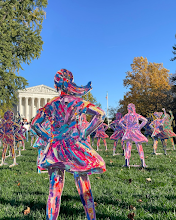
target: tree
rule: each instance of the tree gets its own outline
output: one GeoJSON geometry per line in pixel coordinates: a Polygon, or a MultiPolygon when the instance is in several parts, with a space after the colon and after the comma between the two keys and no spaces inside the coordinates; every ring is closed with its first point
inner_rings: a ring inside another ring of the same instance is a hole
{"type": "MultiPolygon", "coordinates": [[[[97,106],[101,108],[101,104],[97,102],[96,98],[94,97],[93,96],[91,92],[86,93],[88,94],[82,96],[83,99],[92,103],[97,106]]],[[[87,121],[90,121],[91,120],[91,116],[89,115],[87,115],[87,121]]]]}
{"type": "Polygon", "coordinates": [[[131,66],[132,71],[128,71],[126,74],[126,78],[124,79],[123,83],[125,87],[129,87],[130,91],[125,94],[123,100],[119,100],[120,108],[121,112],[125,114],[127,111],[127,105],[130,103],[134,103],[136,107],[136,111],[140,114],[146,116],[150,113],[156,111],[161,111],[163,107],[169,110],[172,98],[171,91],[171,87],[169,83],[169,70],[163,67],[163,63],[154,63],[148,62],[147,58],[139,57],[135,57],[131,66]]]}
{"type": "MultiPolygon", "coordinates": [[[[176,46],[175,44],[172,48],[173,48],[173,50],[172,52],[175,56],[176,54],[176,46]]],[[[176,56],[175,57],[170,60],[172,61],[176,60],[176,56]]],[[[176,39],[176,34],[175,37],[176,39]]]]}
{"type": "Polygon", "coordinates": [[[175,116],[176,114],[176,73],[172,75],[171,78],[171,90],[173,98],[171,105],[171,109],[175,116]]]}
{"type": "Polygon", "coordinates": [[[88,94],[82,96],[83,99],[90,102],[99,107],[101,107],[101,104],[97,102],[96,98],[94,97],[93,96],[91,92],[86,93],[88,94]]]}
{"type": "Polygon", "coordinates": [[[17,102],[16,91],[18,89],[24,89],[27,84],[27,80],[22,77],[17,75],[20,69],[22,69],[21,64],[24,63],[30,64],[31,61],[36,58],[39,58],[42,48],[43,42],[40,35],[42,28],[42,24],[44,17],[45,13],[43,9],[47,6],[47,0],[4,0],[0,2],[0,66],[0,84],[1,88],[0,91],[1,109],[6,107],[11,108],[13,104],[17,102]]]}

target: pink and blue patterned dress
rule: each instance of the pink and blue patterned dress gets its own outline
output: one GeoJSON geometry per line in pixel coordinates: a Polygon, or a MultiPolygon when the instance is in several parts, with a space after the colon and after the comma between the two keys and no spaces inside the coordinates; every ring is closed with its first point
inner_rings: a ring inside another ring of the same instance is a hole
{"type": "Polygon", "coordinates": [[[136,143],[141,143],[148,142],[148,140],[141,132],[141,127],[139,123],[139,120],[148,122],[147,121],[147,119],[140,115],[136,113],[127,113],[120,121],[119,123],[121,124],[125,124],[125,131],[124,135],[122,139],[124,141],[132,141],[136,143]]]}
{"type": "Polygon", "coordinates": [[[62,95],[52,100],[48,103],[41,109],[33,120],[31,126],[35,128],[36,133],[41,136],[48,144],[44,154],[40,161],[39,168],[57,167],[72,173],[78,172],[79,173],[84,173],[88,174],[104,172],[106,170],[104,161],[100,155],[94,150],[86,140],[88,135],[95,130],[101,121],[103,121],[105,116],[104,112],[99,108],[89,102],[77,97],[70,95],[66,95],[62,94],[62,95]],[[89,124],[88,128],[84,129],[79,126],[79,118],[81,114],[86,112],[100,116],[99,119],[97,117],[93,120],[89,124]],[[40,123],[47,117],[51,125],[50,133],[45,130],[40,123]]]}
{"type": "Polygon", "coordinates": [[[95,137],[105,139],[105,138],[109,138],[109,136],[104,132],[108,129],[108,125],[104,123],[103,123],[97,128],[96,132],[95,137]]]}

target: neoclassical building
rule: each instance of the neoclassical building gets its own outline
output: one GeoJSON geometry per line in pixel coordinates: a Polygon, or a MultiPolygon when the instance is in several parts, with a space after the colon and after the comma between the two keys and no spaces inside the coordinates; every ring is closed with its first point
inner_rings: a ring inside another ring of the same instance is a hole
{"type": "Polygon", "coordinates": [[[17,111],[18,111],[22,117],[22,118],[26,118],[29,122],[36,114],[36,111],[40,108],[42,107],[51,99],[57,96],[58,96],[58,94],[55,89],[44,85],[37,85],[39,86],[35,86],[27,88],[23,90],[18,90],[18,99],[19,101],[17,105],[14,109],[14,112],[16,115],[17,111]]]}

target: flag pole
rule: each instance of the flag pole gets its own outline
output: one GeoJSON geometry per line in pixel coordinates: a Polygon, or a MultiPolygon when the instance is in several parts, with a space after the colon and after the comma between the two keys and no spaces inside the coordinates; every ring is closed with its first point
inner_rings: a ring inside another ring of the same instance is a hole
{"type": "Polygon", "coordinates": [[[107,117],[108,125],[109,127],[109,123],[108,112],[108,91],[107,93],[107,97],[106,95],[107,103],[107,117]]]}

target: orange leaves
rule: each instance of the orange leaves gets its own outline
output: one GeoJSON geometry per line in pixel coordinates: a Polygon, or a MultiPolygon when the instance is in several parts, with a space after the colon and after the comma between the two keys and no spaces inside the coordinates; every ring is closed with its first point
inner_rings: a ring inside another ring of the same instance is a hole
{"type": "Polygon", "coordinates": [[[140,203],[144,202],[140,199],[138,200],[136,201],[140,203]]]}
{"type": "Polygon", "coordinates": [[[28,208],[25,210],[24,211],[24,215],[26,215],[30,213],[30,207],[26,207],[28,208]]]}
{"type": "Polygon", "coordinates": [[[130,205],[130,210],[136,210],[136,208],[134,206],[130,205]]]}
{"type": "Polygon", "coordinates": [[[98,203],[96,202],[94,202],[94,206],[97,207],[98,205],[98,203]]]}

